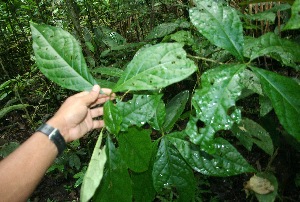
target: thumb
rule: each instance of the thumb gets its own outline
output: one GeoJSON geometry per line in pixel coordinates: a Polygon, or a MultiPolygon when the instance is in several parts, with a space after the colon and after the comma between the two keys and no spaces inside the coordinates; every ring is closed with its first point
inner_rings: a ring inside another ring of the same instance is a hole
{"type": "Polygon", "coordinates": [[[89,105],[96,101],[99,95],[100,91],[100,86],[98,85],[94,85],[91,91],[83,97],[83,100],[85,104],[89,105]]]}

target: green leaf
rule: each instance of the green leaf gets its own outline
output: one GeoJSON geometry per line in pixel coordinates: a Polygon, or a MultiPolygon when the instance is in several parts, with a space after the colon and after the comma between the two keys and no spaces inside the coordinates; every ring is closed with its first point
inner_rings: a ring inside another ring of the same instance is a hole
{"type": "Polygon", "coordinates": [[[172,133],[167,136],[168,140],[176,147],[186,162],[196,171],[201,173],[205,175],[214,176],[224,177],[236,175],[247,172],[255,172],[255,170],[241,155],[231,144],[224,139],[220,138],[215,138],[213,145],[215,149],[215,153],[211,155],[204,151],[200,150],[199,146],[191,143],[186,140],[185,139],[186,134],[183,132],[179,133],[172,133]]]}
{"type": "Polygon", "coordinates": [[[170,101],[167,105],[166,108],[166,116],[165,121],[163,127],[163,131],[165,132],[169,132],[173,127],[176,122],[184,110],[185,108],[185,106],[189,98],[189,91],[185,90],[187,91],[183,91],[178,94],[173,98],[170,101]]]}
{"type": "Polygon", "coordinates": [[[152,146],[150,134],[152,132],[149,130],[144,129],[140,129],[132,127],[128,129],[128,131],[121,133],[118,137],[119,149],[121,153],[122,157],[122,158],[126,163],[128,167],[129,168],[135,172],[143,172],[147,170],[149,166],[149,164],[152,154],[152,146]]]}
{"type": "Polygon", "coordinates": [[[300,0],[295,0],[292,6],[291,11],[291,17],[287,23],[284,27],[283,30],[299,29],[300,27],[300,0]]]}
{"type": "Polygon", "coordinates": [[[177,23],[163,23],[155,27],[154,28],[146,37],[145,39],[148,40],[160,38],[172,33],[173,32],[179,27],[179,24],[177,23]]]}
{"type": "Polygon", "coordinates": [[[134,201],[139,202],[137,201],[144,202],[150,202],[154,201],[156,193],[156,192],[153,186],[152,175],[152,170],[147,170],[147,171],[140,173],[131,172],[131,177],[133,184],[133,195],[134,201]]]}
{"type": "MultiPolygon", "coordinates": [[[[214,69],[212,69],[204,73],[201,78],[202,83],[202,88],[197,90],[196,91],[192,98],[192,103],[196,110],[196,117],[203,122],[204,122],[205,126],[195,133],[190,133],[190,139],[195,144],[199,144],[207,153],[213,153],[214,147],[211,147],[211,145],[215,132],[222,130],[229,130],[234,123],[240,121],[241,117],[240,109],[236,108],[235,102],[241,94],[242,88],[241,81],[243,78],[243,71],[246,65],[240,64],[238,65],[224,65],[214,69]]],[[[194,127],[195,123],[191,123],[191,126],[194,127]]]]}
{"type": "Polygon", "coordinates": [[[79,170],[81,166],[81,162],[79,156],[75,153],[71,153],[68,158],[69,166],[74,169],[75,168],[77,170],[79,170]]]}
{"type": "Polygon", "coordinates": [[[269,133],[261,126],[257,123],[252,120],[245,118],[243,119],[242,119],[240,123],[233,126],[231,130],[233,133],[248,150],[251,151],[253,143],[254,143],[272,157],[274,150],[273,143],[269,133]]]}
{"type": "Polygon", "coordinates": [[[99,68],[95,68],[92,72],[96,73],[100,73],[102,75],[117,77],[121,77],[124,71],[123,70],[119,68],[109,67],[97,67],[99,68]]]}
{"type": "Polygon", "coordinates": [[[2,118],[8,113],[15,110],[21,110],[19,109],[23,110],[30,105],[26,104],[17,104],[15,105],[14,105],[2,108],[0,111],[0,119],[2,118]]]}
{"type": "Polygon", "coordinates": [[[119,109],[115,106],[113,102],[109,100],[105,103],[103,108],[104,112],[104,116],[103,117],[105,124],[106,127],[109,132],[116,135],[117,134],[118,134],[121,128],[122,118],[122,117],[120,114],[119,109]]]}
{"type": "Polygon", "coordinates": [[[295,63],[300,62],[300,45],[296,43],[286,39],[282,39],[278,36],[273,33],[269,32],[270,33],[265,34],[258,38],[246,37],[245,42],[244,55],[252,60],[262,56],[268,56],[280,62],[284,65],[292,67],[299,70],[299,66],[295,63]]]}
{"type": "Polygon", "coordinates": [[[106,161],[106,157],[105,146],[101,150],[100,148],[102,140],[102,131],[101,131],[96,144],[90,161],[82,183],[80,194],[80,201],[83,202],[89,201],[91,199],[100,183],[103,176],[104,166],[106,161]]]}
{"type": "Polygon", "coordinates": [[[229,6],[225,6],[212,0],[208,0],[204,1],[200,0],[195,1],[196,7],[190,9],[189,14],[192,24],[196,27],[198,31],[212,43],[217,46],[223,48],[229,52],[240,60],[243,60],[243,42],[244,44],[242,24],[237,13],[235,9],[229,6]]]}
{"type": "Polygon", "coordinates": [[[0,146],[0,157],[4,158],[6,157],[19,147],[21,145],[17,142],[7,142],[9,143],[5,143],[5,144],[0,146]]]}
{"type": "Polygon", "coordinates": [[[32,36],[33,40],[33,47],[36,59],[36,63],[43,74],[48,78],[61,86],[72,90],[81,91],[89,91],[96,82],[89,72],[79,44],[73,36],[60,28],[44,25],[40,25],[33,23],[31,23],[32,36]]]}
{"type": "Polygon", "coordinates": [[[161,131],[163,127],[163,125],[165,121],[166,114],[166,110],[164,102],[160,99],[158,102],[157,106],[154,110],[154,112],[153,116],[148,122],[152,127],[152,128],[156,130],[160,130],[161,131]]]}
{"type": "Polygon", "coordinates": [[[132,189],[131,182],[127,167],[122,158],[119,150],[115,148],[115,147],[110,137],[108,137],[106,145],[107,163],[106,161],[104,175],[102,181],[95,194],[92,201],[99,202],[110,202],[117,201],[128,202],[132,202],[132,189]]]}
{"type": "Polygon", "coordinates": [[[264,116],[268,114],[273,108],[272,104],[270,100],[267,96],[259,96],[260,112],[260,116],[264,116]]]}
{"type": "Polygon", "coordinates": [[[290,78],[285,77],[269,71],[253,67],[252,70],[259,76],[264,92],[270,99],[280,122],[288,133],[293,136],[300,142],[300,101],[299,103],[300,97],[300,86],[298,82],[290,78]]]}
{"type": "Polygon", "coordinates": [[[152,175],[153,177],[153,183],[155,188],[159,193],[162,189],[175,187],[179,193],[179,197],[178,201],[190,201],[194,198],[195,188],[195,181],[193,173],[190,167],[186,163],[174,146],[165,138],[162,138],[156,157],[156,161],[154,162],[152,175]]]}
{"type": "Polygon", "coordinates": [[[176,43],[161,43],[156,45],[141,49],[136,54],[125,70],[123,76],[119,80],[117,84],[112,91],[116,92],[120,91],[137,90],[156,90],[165,87],[169,85],[180,81],[186,78],[196,71],[197,68],[192,60],[186,58],[186,53],[182,47],[183,45],[176,43]]]}
{"type": "Polygon", "coordinates": [[[143,125],[153,117],[156,109],[161,99],[162,95],[138,95],[134,94],[132,100],[131,100],[127,102],[118,102],[117,105],[116,105],[123,119],[121,126],[121,130],[125,130],[130,126],[134,125],[139,126],[139,127],[143,125]]]}

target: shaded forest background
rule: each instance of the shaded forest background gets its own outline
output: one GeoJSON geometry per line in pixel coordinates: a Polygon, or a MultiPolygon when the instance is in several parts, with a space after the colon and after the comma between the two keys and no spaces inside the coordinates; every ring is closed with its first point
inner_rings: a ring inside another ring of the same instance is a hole
{"type": "MultiPolygon", "coordinates": [[[[15,106],[0,114],[0,146],[6,145],[5,150],[1,150],[0,157],[4,157],[32,134],[39,125],[51,117],[65,99],[74,92],[61,88],[46,78],[38,69],[35,63],[29,21],[60,27],[72,34],[80,43],[91,72],[101,66],[123,68],[132,58],[137,48],[147,43],[147,36],[154,27],[162,23],[188,20],[188,9],[193,5],[192,1],[186,0],[105,0],[101,1],[89,0],[7,0],[0,3],[0,108],[15,106]],[[134,43],[126,49],[117,49],[124,43],[134,43]]],[[[80,185],[95,143],[98,133],[93,131],[88,137],[70,144],[64,155],[55,162],[29,201],[78,201],[80,185]]],[[[277,149],[277,155],[272,160],[278,171],[277,176],[280,182],[280,201],[299,201],[300,182],[299,163],[300,157],[298,144],[294,147],[288,136],[277,149]]],[[[199,176],[199,196],[198,201],[243,201],[247,198],[241,182],[246,182],[249,176],[244,175],[225,178],[210,178],[206,176],[199,176]]],[[[275,23],[257,21],[252,25],[256,28],[247,30],[248,34],[254,36],[259,36],[269,31],[280,32],[280,24],[288,20],[289,13],[280,13],[275,23]]],[[[243,154],[248,155],[247,160],[258,167],[265,166],[271,161],[268,156],[255,147],[252,152],[241,150],[243,154]]],[[[260,121],[269,126],[277,142],[283,141],[280,137],[284,132],[279,124],[274,127],[274,119],[269,117],[260,121]]],[[[254,11],[250,11],[249,6],[234,0],[227,3],[242,12],[262,12],[271,7],[253,7],[254,11]]],[[[248,103],[244,113],[255,119],[259,119],[258,103],[248,103]]],[[[266,58],[262,58],[257,62],[262,66],[270,67],[279,65],[276,61],[266,58]]],[[[299,76],[298,72],[287,69],[279,72],[284,75],[295,77],[299,76]]],[[[157,196],[157,201],[169,201],[167,195],[157,196]]],[[[287,33],[300,42],[299,32],[287,33]]],[[[163,41],[159,37],[156,41],[163,41]]]]}

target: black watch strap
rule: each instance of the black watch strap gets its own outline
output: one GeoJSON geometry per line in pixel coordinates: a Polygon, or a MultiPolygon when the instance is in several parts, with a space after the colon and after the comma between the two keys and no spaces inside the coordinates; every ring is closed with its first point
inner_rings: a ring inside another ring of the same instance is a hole
{"type": "Polygon", "coordinates": [[[64,139],[60,133],[58,129],[54,128],[51,126],[45,123],[46,124],[43,124],[36,130],[43,133],[48,136],[51,141],[55,144],[58,150],[58,156],[61,155],[66,147],[66,143],[64,139]]]}

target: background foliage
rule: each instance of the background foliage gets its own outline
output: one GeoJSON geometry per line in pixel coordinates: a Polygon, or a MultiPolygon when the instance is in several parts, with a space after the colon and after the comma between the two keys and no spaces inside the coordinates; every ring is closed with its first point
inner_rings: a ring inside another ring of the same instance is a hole
{"type": "MultiPolygon", "coordinates": [[[[58,1],[10,1],[0,2],[1,37],[0,42],[1,87],[1,153],[3,157],[25,139],[38,125],[51,116],[66,97],[76,91],[89,89],[92,84],[97,83],[104,87],[111,87],[119,96],[115,104],[109,101],[105,106],[106,130],[103,135],[107,159],[101,183],[93,200],[106,201],[129,201],[133,198],[138,201],[245,200],[246,194],[242,191],[244,183],[255,173],[272,184],[274,190],[269,194],[258,194],[251,184],[250,199],[255,196],[260,201],[272,201],[276,198],[299,201],[297,189],[299,185],[299,122],[299,26],[297,22],[299,11],[299,1],[283,3],[271,2],[250,4],[242,1],[126,1],[58,1]],[[49,70],[60,66],[67,66],[66,70],[59,69],[50,74],[49,70]],[[46,64],[51,60],[55,62],[46,64]]],[[[68,197],[72,199],[79,197],[79,188],[87,169],[98,134],[94,133],[83,139],[70,145],[64,156],[58,160],[48,171],[49,177],[60,179],[59,183],[68,195],[52,196],[57,200],[68,197]]],[[[38,190],[33,197],[51,198],[50,194],[38,190]]],[[[42,186],[52,186],[49,182],[42,186]]],[[[94,193],[84,193],[91,197],[94,193]]]]}

